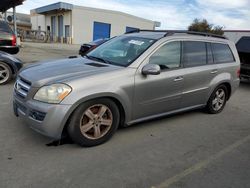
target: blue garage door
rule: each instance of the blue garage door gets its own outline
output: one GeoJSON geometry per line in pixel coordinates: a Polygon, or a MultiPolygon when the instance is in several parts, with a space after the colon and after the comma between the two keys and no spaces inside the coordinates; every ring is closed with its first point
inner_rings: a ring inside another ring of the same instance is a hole
{"type": "Polygon", "coordinates": [[[126,27],[126,32],[130,32],[136,30],[138,30],[138,28],[130,27],[126,27]]]}
{"type": "Polygon", "coordinates": [[[58,37],[62,37],[63,35],[63,16],[58,16],[58,37]]]}
{"type": "Polygon", "coordinates": [[[108,38],[110,38],[110,32],[111,26],[110,24],[98,22],[94,22],[94,27],[93,40],[108,38]]]}
{"type": "Polygon", "coordinates": [[[52,37],[56,35],[56,18],[57,17],[53,16],[51,18],[51,33],[52,37]]]}

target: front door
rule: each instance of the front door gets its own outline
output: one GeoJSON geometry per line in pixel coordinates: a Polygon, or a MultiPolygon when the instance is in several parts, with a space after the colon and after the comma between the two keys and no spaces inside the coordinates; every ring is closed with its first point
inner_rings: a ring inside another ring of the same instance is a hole
{"type": "Polygon", "coordinates": [[[133,111],[133,120],[143,118],[147,116],[151,116],[160,114],[179,109],[182,95],[183,83],[183,76],[182,78],[183,71],[181,67],[181,54],[180,56],[181,48],[181,42],[176,42],[170,42],[163,45],[156,50],[145,62],[157,64],[161,67],[161,73],[158,75],[149,75],[145,76],[141,74],[141,70],[143,66],[139,68],[135,76],[135,93],[133,111]]]}

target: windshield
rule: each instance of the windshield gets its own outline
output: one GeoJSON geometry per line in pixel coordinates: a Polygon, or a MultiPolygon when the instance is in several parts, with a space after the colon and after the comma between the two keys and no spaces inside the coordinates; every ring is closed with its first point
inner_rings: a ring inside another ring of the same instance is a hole
{"type": "Polygon", "coordinates": [[[129,65],[135,60],[155,42],[155,40],[153,39],[143,38],[131,36],[121,36],[113,39],[103,44],[94,50],[87,54],[87,58],[92,58],[103,62],[120,66],[125,66],[125,67],[129,65]]]}

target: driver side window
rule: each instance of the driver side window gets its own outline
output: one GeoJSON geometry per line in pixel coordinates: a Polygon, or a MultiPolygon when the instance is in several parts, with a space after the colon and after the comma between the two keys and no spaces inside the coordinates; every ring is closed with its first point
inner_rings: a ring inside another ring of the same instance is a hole
{"type": "Polygon", "coordinates": [[[171,42],[164,45],[160,48],[150,57],[149,62],[152,64],[158,64],[161,68],[162,69],[169,69],[176,68],[180,67],[181,57],[181,42],[177,41],[175,42],[171,42]]]}

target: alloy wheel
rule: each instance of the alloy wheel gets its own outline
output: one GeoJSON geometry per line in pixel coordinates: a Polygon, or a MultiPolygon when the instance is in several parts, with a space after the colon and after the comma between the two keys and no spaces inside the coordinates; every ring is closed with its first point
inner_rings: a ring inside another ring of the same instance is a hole
{"type": "Polygon", "coordinates": [[[9,70],[7,66],[3,64],[0,64],[0,84],[4,83],[9,79],[10,75],[10,74],[9,70]]]}
{"type": "Polygon", "coordinates": [[[214,99],[212,101],[212,106],[213,110],[218,111],[222,108],[225,102],[226,98],[226,94],[224,90],[222,89],[218,89],[215,94],[214,99]]]}
{"type": "Polygon", "coordinates": [[[110,129],[112,125],[113,121],[113,116],[111,110],[105,105],[101,104],[97,104],[88,108],[83,114],[80,120],[80,129],[82,134],[89,139],[95,140],[100,138],[106,135],[110,129]]]}

